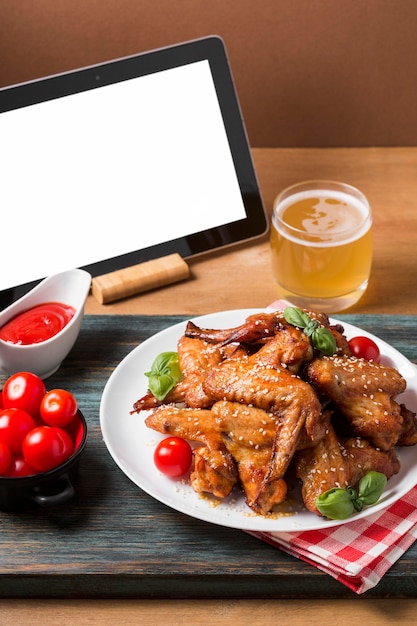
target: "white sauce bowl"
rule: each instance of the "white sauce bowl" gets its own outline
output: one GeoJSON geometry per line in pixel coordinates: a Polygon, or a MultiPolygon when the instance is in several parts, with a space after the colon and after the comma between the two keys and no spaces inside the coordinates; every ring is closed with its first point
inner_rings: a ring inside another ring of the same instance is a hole
{"type": "Polygon", "coordinates": [[[0,328],[17,315],[40,304],[51,302],[60,302],[72,306],[76,312],[72,318],[62,330],[52,337],[42,342],[28,345],[13,344],[0,339],[0,372],[8,376],[21,371],[29,371],[36,374],[44,379],[50,376],[60,367],[61,363],[71,350],[78,336],[83,318],[85,302],[91,286],[91,275],[86,271],[79,269],[75,269],[53,275],[45,279],[29,292],[0,313],[0,328]]]}

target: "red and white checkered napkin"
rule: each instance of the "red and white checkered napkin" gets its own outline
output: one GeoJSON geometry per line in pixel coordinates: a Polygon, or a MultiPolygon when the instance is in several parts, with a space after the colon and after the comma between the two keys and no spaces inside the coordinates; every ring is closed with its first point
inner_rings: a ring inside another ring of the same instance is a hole
{"type": "Polygon", "coordinates": [[[310,564],[325,572],[357,593],[361,594],[376,586],[388,569],[401,557],[417,538],[417,485],[404,496],[388,508],[366,518],[325,529],[296,532],[248,532],[253,535],[310,564]]]}

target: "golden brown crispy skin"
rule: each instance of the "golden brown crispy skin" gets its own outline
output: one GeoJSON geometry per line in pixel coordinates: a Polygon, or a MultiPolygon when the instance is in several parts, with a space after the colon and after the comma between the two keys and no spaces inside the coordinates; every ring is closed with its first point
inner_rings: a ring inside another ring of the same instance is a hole
{"type": "Polygon", "coordinates": [[[201,328],[191,321],[188,322],[185,332],[186,337],[197,338],[216,343],[221,343],[225,345],[229,343],[257,343],[274,336],[277,330],[282,324],[286,324],[285,319],[282,312],[271,312],[269,313],[259,313],[247,317],[244,323],[236,327],[225,329],[213,329],[201,328]]]}
{"type": "Polygon", "coordinates": [[[417,419],[416,414],[408,409],[404,404],[400,404],[400,409],[403,420],[402,428],[400,436],[397,442],[397,445],[402,446],[411,446],[417,444],[417,419]]]}
{"type": "Polygon", "coordinates": [[[195,451],[194,469],[190,478],[191,485],[199,493],[204,491],[219,497],[227,497],[238,480],[238,475],[235,461],[225,446],[220,433],[216,430],[211,409],[180,408],[170,405],[156,408],[144,421],[148,427],[159,432],[206,444],[195,451]]]}
{"type": "Polygon", "coordinates": [[[223,399],[248,406],[255,407],[273,415],[276,421],[276,428],[266,472],[262,477],[262,486],[257,495],[249,500],[249,506],[261,513],[267,513],[284,493],[284,477],[298,444],[304,427],[310,439],[314,435],[317,424],[321,417],[321,406],[315,393],[309,385],[283,368],[271,368],[258,365],[252,357],[237,361],[225,361],[210,371],[204,384],[204,388],[208,395],[218,400],[223,399]],[[274,487],[279,488],[279,495],[274,492],[274,487]]]}
{"type": "Polygon", "coordinates": [[[207,342],[201,339],[190,339],[182,335],[178,343],[178,355],[180,368],[183,375],[185,390],[185,400],[188,406],[198,408],[203,408],[210,406],[211,402],[204,391],[202,385],[209,370],[214,366],[221,362],[222,358],[221,350],[219,346],[207,342]]]}
{"type": "Polygon", "coordinates": [[[365,439],[358,437],[348,439],[343,445],[344,453],[349,464],[351,474],[350,479],[350,484],[356,486],[362,477],[371,471],[376,471],[384,474],[388,479],[399,472],[400,468],[400,462],[394,449],[383,451],[374,447],[365,439]]]}
{"type": "Polygon", "coordinates": [[[223,447],[214,449],[207,446],[202,446],[194,451],[195,460],[194,467],[190,477],[190,484],[197,493],[209,493],[220,498],[224,498],[228,496],[238,481],[238,473],[235,461],[230,453],[223,447]]]}
{"type": "Polygon", "coordinates": [[[400,463],[394,450],[384,451],[375,448],[367,441],[359,437],[352,438],[343,443],[338,438],[332,426],[330,426],[324,439],[314,447],[296,453],[295,458],[296,475],[302,482],[302,495],[306,508],[314,513],[319,514],[315,503],[318,496],[328,490],[336,487],[343,488],[350,486],[357,488],[359,480],[371,470],[377,471],[385,474],[388,479],[399,471],[400,463]]]}
{"type": "Polygon", "coordinates": [[[283,368],[275,368],[261,365],[256,362],[257,354],[240,360],[227,360],[212,369],[208,374],[203,384],[204,391],[215,401],[224,399],[258,407],[272,413],[280,418],[279,432],[283,445],[287,449],[289,439],[293,443],[294,439],[299,433],[305,423],[307,433],[312,436],[316,424],[320,417],[321,405],[312,387],[298,377],[283,368]]]}
{"type": "Polygon", "coordinates": [[[211,447],[215,448],[222,445],[222,440],[220,434],[216,431],[212,416],[211,409],[196,409],[187,407],[183,408],[177,407],[173,405],[165,405],[156,409],[149,413],[145,420],[145,424],[150,428],[164,434],[176,436],[193,441],[201,442],[211,447]]]}
{"type": "Polygon", "coordinates": [[[344,457],[337,437],[333,428],[330,426],[326,435],[323,440],[313,447],[296,453],[295,458],[295,463],[296,475],[302,482],[302,495],[304,503],[307,509],[317,514],[319,514],[315,504],[317,497],[329,489],[336,487],[345,488],[350,485],[350,468],[344,457]]]}
{"type": "Polygon", "coordinates": [[[302,365],[306,362],[311,361],[314,353],[309,340],[305,334],[300,330],[290,326],[286,326],[279,329],[275,336],[267,341],[252,357],[252,362],[261,365],[273,367],[285,366],[291,373],[298,373],[302,365]]]}
{"type": "Polygon", "coordinates": [[[256,352],[258,361],[273,366],[284,365],[296,373],[304,362],[312,360],[313,350],[307,336],[299,329],[294,327],[287,323],[281,314],[265,313],[248,317],[244,324],[234,329],[223,330],[207,329],[201,329],[191,322],[187,324],[186,337],[198,339],[227,346],[232,343],[247,344],[266,344],[256,352]]]}
{"type": "Polygon", "coordinates": [[[245,493],[247,503],[254,511],[265,514],[271,511],[274,505],[283,501],[286,495],[286,484],[281,476],[269,478],[273,444],[277,426],[277,417],[260,409],[239,404],[222,401],[214,404],[211,410],[204,410],[167,406],[156,409],[144,420],[147,426],[164,434],[174,435],[194,441],[204,442],[207,446],[197,449],[195,456],[195,466],[191,476],[191,484],[197,492],[205,491],[219,497],[224,497],[229,494],[238,477],[245,493]]]}
{"type": "Polygon", "coordinates": [[[274,474],[272,466],[274,462],[273,451],[279,419],[271,413],[255,407],[242,404],[238,402],[219,401],[213,405],[212,410],[215,426],[219,431],[226,447],[236,461],[240,480],[244,490],[248,506],[258,513],[267,514],[272,510],[273,506],[282,502],[286,498],[287,487],[282,475],[274,474]]]}
{"type": "Polygon", "coordinates": [[[314,360],[308,365],[306,370],[307,378],[311,384],[319,393],[328,397],[334,402],[351,424],[355,434],[367,439],[377,447],[387,450],[395,446],[401,433],[403,420],[399,405],[392,399],[405,390],[406,382],[399,372],[393,368],[369,361],[352,357],[322,357],[314,360]]]}
{"type": "Polygon", "coordinates": [[[324,438],[327,433],[329,426],[331,422],[332,412],[328,410],[322,410],[319,418],[315,424],[312,433],[309,435],[307,432],[305,427],[301,430],[297,445],[297,450],[301,450],[315,446],[318,443],[324,438]]]}

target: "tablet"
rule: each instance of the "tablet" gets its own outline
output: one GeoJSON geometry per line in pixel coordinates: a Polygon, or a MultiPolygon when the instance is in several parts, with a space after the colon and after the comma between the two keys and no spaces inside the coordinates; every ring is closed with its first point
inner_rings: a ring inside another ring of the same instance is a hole
{"type": "Polygon", "coordinates": [[[48,275],[74,267],[83,267],[96,276],[175,252],[186,258],[264,235],[268,226],[224,43],[218,36],[211,36],[10,87],[0,90],[0,153],[2,224],[0,291],[23,287],[48,275]]]}

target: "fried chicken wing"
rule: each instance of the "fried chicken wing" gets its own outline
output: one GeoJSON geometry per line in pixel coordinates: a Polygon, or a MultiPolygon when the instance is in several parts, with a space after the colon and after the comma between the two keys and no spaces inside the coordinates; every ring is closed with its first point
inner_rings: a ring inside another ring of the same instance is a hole
{"type": "MultiPolygon", "coordinates": [[[[296,433],[287,433],[284,440],[290,442],[291,450],[286,449],[286,456],[282,457],[282,444],[277,444],[277,438],[288,425],[283,426],[282,420],[274,414],[259,408],[242,404],[238,402],[218,401],[209,409],[203,410],[170,406],[162,407],[152,412],[145,420],[147,426],[162,433],[202,442],[207,445],[195,451],[195,466],[191,476],[191,484],[198,493],[204,491],[223,498],[230,493],[238,478],[243,488],[248,506],[257,513],[267,514],[286,497],[287,488],[284,475],[293,453],[292,447],[308,445],[305,441],[311,441],[304,428],[300,429],[295,425],[296,433]]],[[[327,414],[325,419],[319,420],[315,431],[316,441],[324,435],[324,430],[329,418],[327,414]]]]}
{"type": "Polygon", "coordinates": [[[264,339],[274,336],[279,326],[285,322],[282,312],[272,312],[270,313],[259,313],[247,317],[244,323],[236,327],[225,329],[213,329],[201,328],[191,321],[188,322],[185,332],[186,336],[192,338],[198,338],[209,342],[226,344],[231,343],[258,343],[264,339]]]}
{"type": "Polygon", "coordinates": [[[259,362],[273,366],[284,365],[293,372],[297,373],[303,363],[311,360],[313,356],[313,350],[307,336],[299,329],[287,323],[283,317],[274,313],[266,314],[267,313],[248,317],[245,324],[234,329],[216,331],[216,330],[201,329],[191,322],[187,324],[186,337],[199,338],[209,342],[220,343],[224,346],[234,343],[245,344],[261,343],[261,348],[256,351],[256,357],[259,362]]]}
{"type": "Polygon", "coordinates": [[[285,366],[291,373],[298,373],[302,365],[306,362],[311,361],[313,354],[313,350],[307,336],[300,330],[288,325],[281,327],[274,337],[270,339],[253,355],[252,362],[261,365],[273,367],[285,366]]]}
{"type": "Polygon", "coordinates": [[[214,366],[221,362],[223,357],[219,346],[211,344],[201,339],[191,339],[183,335],[178,342],[178,355],[180,368],[183,376],[183,380],[185,388],[185,401],[188,406],[196,408],[204,408],[210,406],[211,402],[210,399],[204,391],[203,384],[208,371],[214,366]]]}
{"type": "Polygon", "coordinates": [[[373,446],[366,440],[360,437],[355,437],[349,439],[343,443],[342,449],[350,469],[350,484],[356,486],[362,477],[371,471],[376,471],[384,474],[388,479],[399,472],[401,465],[398,457],[394,449],[383,451],[373,446]]]}
{"type": "Polygon", "coordinates": [[[289,436],[292,442],[298,435],[304,423],[308,434],[312,436],[315,425],[320,418],[321,408],[320,402],[311,386],[284,368],[272,368],[258,364],[256,360],[256,354],[241,360],[227,360],[212,369],[208,374],[203,384],[204,391],[215,401],[224,399],[258,407],[274,414],[281,419],[279,428],[283,438],[289,436]]]}
{"type": "Polygon", "coordinates": [[[224,444],[221,435],[216,429],[212,414],[210,409],[181,408],[173,406],[163,406],[151,412],[145,420],[147,426],[163,434],[167,434],[202,443],[206,445],[196,449],[194,455],[194,468],[190,477],[191,485],[197,493],[206,492],[222,498],[230,494],[238,479],[238,475],[235,461],[224,444]]]}
{"type": "Polygon", "coordinates": [[[414,446],[417,442],[417,418],[416,413],[408,409],[404,404],[400,404],[400,409],[403,420],[401,433],[397,442],[397,445],[402,446],[414,446]]]}
{"type": "Polygon", "coordinates": [[[256,407],[244,405],[238,402],[219,401],[213,405],[212,412],[216,428],[220,432],[225,445],[237,463],[239,477],[246,496],[246,502],[249,507],[258,513],[265,514],[269,513],[275,505],[280,503],[286,498],[287,488],[283,475],[274,475],[271,466],[274,462],[273,452],[279,420],[276,416],[256,407]]]}
{"type": "Polygon", "coordinates": [[[297,450],[301,450],[315,446],[318,443],[324,438],[327,433],[330,422],[331,424],[332,411],[322,409],[319,419],[314,423],[314,428],[310,434],[308,434],[305,427],[301,430],[297,444],[297,450]]]}
{"type": "Polygon", "coordinates": [[[204,443],[213,448],[218,447],[222,445],[222,440],[220,435],[216,430],[211,411],[210,409],[197,409],[185,407],[178,407],[171,405],[166,405],[160,407],[149,413],[145,420],[145,424],[150,428],[163,434],[176,436],[193,441],[204,443]]]}
{"type": "MultiPolygon", "coordinates": [[[[238,359],[250,354],[250,349],[244,346],[252,346],[257,363],[274,367],[283,365],[293,373],[298,373],[303,364],[312,360],[314,352],[307,336],[299,329],[287,323],[282,312],[256,314],[248,317],[242,325],[229,329],[202,329],[190,320],[187,324],[186,330],[178,343],[179,362],[183,378],[162,402],[166,404],[182,402],[195,408],[207,408],[211,404],[203,389],[202,384],[206,374],[212,366],[226,359],[238,359]]],[[[311,316],[329,329],[335,337],[339,354],[349,353],[346,339],[343,335],[343,326],[330,326],[327,315],[309,312],[311,316]]],[[[132,413],[151,409],[163,404],[149,392],[135,402],[132,413]]]]}
{"type": "Polygon", "coordinates": [[[222,401],[214,404],[211,410],[201,410],[169,406],[160,408],[151,413],[145,420],[147,426],[162,433],[179,436],[190,440],[203,442],[207,445],[197,449],[195,453],[195,465],[191,477],[191,484],[198,493],[204,491],[223,498],[230,493],[238,478],[243,488],[248,506],[257,512],[268,513],[274,505],[283,501],[286,495],[286,484],[282,477],[267,479],[272,457],[272,451],[277,425],[277,418],[260,409],[239,404],[222,401]]]}
{"type": "Polygon", "coordinates": [[[238,405],[251,406],[273,415],[276,422],[276,427],[268,464],[262,478],[262,485],[257,495],[250,500],[250,507],[264,514],[284,495],[284,477],[299,442],[301,434],[305,430],[311,439],[321,416],[321,406],[315,393],[309,385],[283,368],[279,369],[260,366],[252,361],[252,356],[244,360],[232,362],[225,361],[210,372],[204,384],[205,391],[214,398],[227,400],[238,405]],[[279,496],[274,490],[278,488],[279,496]]]}
{"type": "Polygon", "coordinates": [[[207,446],[201,446],[194,451],[194,467],[190,477],[190,484],[197,493],[209,493],[219,498],[225,498],[231,493],[238,480],[238,473],[235,461],[232,455],[223,447],[213,449],[207,446]]]}
{"type": "Polygon", "coordinates": [[[371,470],[377,471],[385,474],[388,479],[398,472],[400,468],[400,462],[394,450],[383,451],[374,447],[367,441],[359,437],[352,438],[343,443],[338,438],[332,426],[330,426],[324,439],[314,447],[296,453],[295,458],[296,475],[302,482],[302,495],[306,508],[315,514],[319,514],[315,503],[318,496],[328,490],[336,487],[343,488],[350,486],[357,487],[359,480],[371,470]]]}
{"type": "Polygon", "coordinates": [[[403,419],[399,405],[395,402],[394,398],[405,390],[406,382],[399,372],[393,368],[363,359],[352,357],[320,357],[311,362],[307,367],[306,373],[308,381],[320,393],[330,398],[347,418],[356,434],[366,439],[383,450],[387,450],[395,446],[401,434],[403,419]]]}
{"type": "Polygon", "coordinates": [[[319,514],[315,504],[316,498],[324,492],[334,487],[346,488],[350,483],[350,469],[343,454],[337,437],[334,429],[330,426],[326,435],[316,446],[297,452],[294,459],[296,475],[302,482],[302,495],[304,503],[307,509],[317,514],[319,514]]]}

